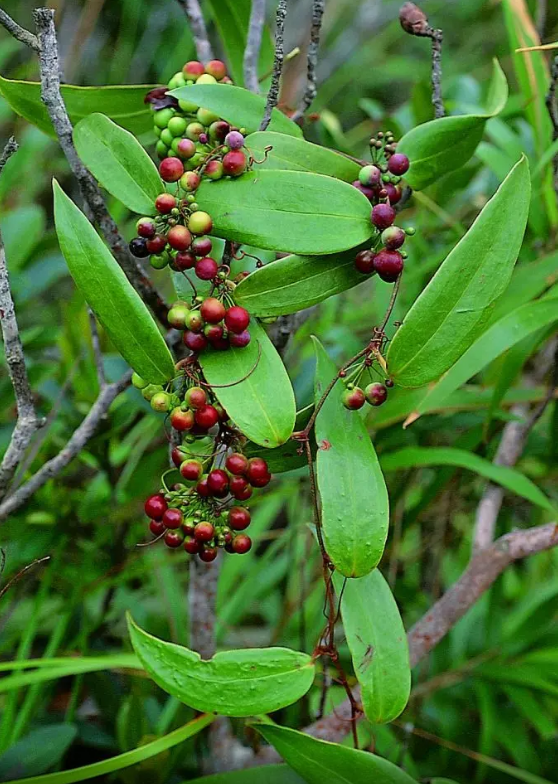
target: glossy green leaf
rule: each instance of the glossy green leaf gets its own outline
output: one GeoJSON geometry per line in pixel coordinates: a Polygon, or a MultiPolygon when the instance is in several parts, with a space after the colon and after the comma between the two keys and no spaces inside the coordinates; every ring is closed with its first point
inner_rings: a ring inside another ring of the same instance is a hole
{"type": "Polygon", "coordinates": [[[390,345],[387,358],[390,373],[398,384],[404,387],[417,387],[429,383],[450,368],[475,340],[485,324],[496,301],[508,284],[520,249],[526,225],[530,196],[528,161],[524,157],[512,170],[493,197],[486,205],[468,232],[453,249],[411,308],[390,345]]]}
{"type": "Polygon", "coordinates": [[[261,317],[285,315],[300,311],[363,282],[366,278],[354,267],[355,248],[340,254],[321,256],[305,256],[291,255],[267,264],[253,272],[239,284],[235,290],[235,301],[253,314],[261,317]]]}
{"type": "Polygon", "coordinates": [[[205,351],[200,356],[200,362],[207,382],[214,386],[214,392],[238,428],[252,441],[261,446],[272,448],[285,443],[290,437],[294,428],[296,413],[294,393],[285,366],[262,326],[253,319],[249,327],[251,342],[246,348],[232,348],[226,354],[216,351],[205,351]]]}
{"type": "MultiPolygon", "coordinates": [[[[272,474],[285,472],[301,468],[307,464],[307,459],[304,450],[300,451],[300,444],[294,440],[290,440],[278,447],[272,449],[268,449],[260,446],[250,441],[247,442],[243,450],[247,457],[261,457],[265,459],[272,474]]],[[[310,405],[297,412],[294,428],[294,432],[304,429],[309,420],[314,409],[313,405],[310,405]]]]}
{"type": "Polygon", "coordinates": [[[347,581],[344,587],[339,586],[338,590],[341,595],[341,611],[343,627],[352,658],[355,674],[361,687],[361,698],[365,713],[370,722],[377,724],[389,722],[399,716],[408,702],[411,685],[411,677],[408,648],[406,635],[398,608],[389,586],[379,570],[375,570],[360,579],[347,581]]]}
{"type": "Polygon", "coordinates": [[[150,383],[164,383],[174,376],[174,362],[166,344],[150,313],[101,239],[84,215],[53,180],[55,224],[61,249],[76,284],[91,308],[99,319],[117,349],[132,368],[150,383]]]}
{"type": "MultiPolygon", "coordinates": [[[[346,577],[361,577],[374,569],[382,556],[387,534],[389,515],[387,490],[373,445],[360,416],[345,409],[341,400],[343,385],[339,380],[322,406],[315,423],[315,437],[318,449],[316,459],[318,488],[320,494],[323,532],[327,553],[338,571],[346,577]]],[[[321,399],[323,393],[338,371],[318,340],[314,339],[316,357],[315,404],[321,399]]]]}
{"type": "Polygon", "coordinates": [[[257,164],[258,170],[263,169],[302,171],[313,172],[340,179],[349,182],[357,179],[361,166],[346,156],[322,146],[311,143],[303,139],[275,132],[266,131],[250,134],[246,139],[246,146],[255,159],[263,162],[257,164]]]}
{"type": "Polygon", "coordinates": [[[550,297],[524,305],[505,316],[480,336],[445,375],[418,404],[412,417],[413,421],[420,415],[439,407],[450,394],[503,353],[534,332],[558,320],[557,289],[554,297],[550,297]]]}
{"type": "Polygon", "coordinates": [[[404,470],[418,467],[443,465],[450,466],[457,466],[474,472],[543,508],[553,512],[555,508],[543,492],[527,477],[519,471],[505,466],[497,465],[477,455],[462,449],[447,447],[408,447],[382,456],[381,464],[383,471],[404,470]]]}
{"type": "Polygon", "coordinates": [[[415,190],[422,190],[442,176],[463,166],[471,157],[482,138],[486,121],[499,113],[503,109],[508,97],[508,87],[505,75],[496,59],[485,113],[471,115],[449,116],[427,122],[416,127],[403,136],[398,144],[398,151],[407,155],[412,163],[405,177],[406,182],[415,190]]]}
{"type": "Polygon", "coordinates": [[[256,169],[236,179],[223,179],[215,182],[203,181],[197,192],[197,201],[201,209],[207,211],[213,218],[213,233],[233,241],[267,249],[311,255],[331,254],[360,245],[371,236],[370,203],[359,191],[348,184],[330,177],[306,172],[278,171],[260,171],[256,169]]]}
{"type": "Polygon", "coordinates": [[[233,771],[211,775],[184,782],[182,784],[303,784],[303,780],[291,769],[286,764],[278,764],[276,765],[268,765],[261,767],[254,767],[243,770],[233,771]]]}
{"type": "MultiPolygon", "coordinates": [[[[61,85],[61,91],[70,119],[74,124],[91,113],[101,112],[137,136],[152,131],[153,125],[152,112],[144,103],[144,95],[156,85],[127,85],[86,87],[71,85],[61,85]]],[[[27,81],[6,79],[0,76],[0,93],[16,113],[49,135],[55,137],[55,133],[40,95],[40,83],[27,81]]]]}
{"type": "MultiPolygon", "coordinates": [[[[207,84],[199,85],[195,84],[171,90],[169,95],[195,103],[212,111],[237,128],[244,128],[248,134],[258,131],[264,115],[266,100],[265,95],[256,95],[241,87],[224,84],[207,84]]],[[[272,112],[271,120],[268,130],[299,137],[303,136],[299,126],[291,120],[278,109],[274,108],[272,112]]]]}
{"type": "Polygon", "coordinates": [[[133,647],[146,670],[161,688],[196,710],[240,717],[272,712],[296,702],[310,689],[314,678],[315,668],[312,658],[306,654],[280,647],[223,651],[208,660],[202,660],[198,654],[182,646],[161,640],[140,629],[128,614],[128,627],[133,647]]]}
{"type": "Polygon", "coordinates": [[[76,737],[78,728],[73,724],[63,723],[36,728],[0,755],[0,781],[6,781],[11,778],[24,776],[28,777],[42,773],[60,762],[76,737]]]}
{"type": "Polygon", "coordinates": [[[215,720],[215,715],[203,714],[181,727],[168,734],[149,743],[144,744],[133,750],[105,760],[73,769],[34,777],[9,781],[7,784],[71,784],[107,775],[116,771],[124,769],[160,754],[168,749],[178,745],[200,732],[215,720]]]}
{"type": "Polygon", "coordinates": [[[132,211],[141,215],[152,215],[156,214],[155,199],[165,188],[155,165],[135,137],[130,133],[117,125],[104,114],[94,113],[80,121],[76,126],[73,133],[74,144],[81,159],[100,184],[132,211]]]}
{"type": "Polygon", "coordinates": [[[252,725],[279,753],[284,760],[309,784],[386,784],[416,784],[416,780],[392,763],[376,755],[314,738],[301,732],[272,724],[259,723],[252,725]]]}

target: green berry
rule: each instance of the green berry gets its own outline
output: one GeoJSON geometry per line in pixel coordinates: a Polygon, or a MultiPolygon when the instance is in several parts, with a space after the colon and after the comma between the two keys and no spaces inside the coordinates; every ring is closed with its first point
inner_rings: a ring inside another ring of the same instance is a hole
{"type": "Polygon", "coordinates": [[[153,128],[155,135],[159,138],[161,134],[162,130],[158,126],[154,125],[153,128]]]}
{"type": "Polygon", "coordinates": [[[209,74],[203,74],[197,79],[196,84],[215,84],[218,82],[217,81],[214,77],[209,74]]]}
{"type": "Polygon", "coordinates": [[[143,379],[140,375],[134,372],[132,376],[132,385],[136,388],[140,390],[144,389],[148,386],[148,382],[143,379]]]}
{"type": "Polygon", "coordinates": [[[171,145],[174,137],[168,127],[162,130],[160,137],[160,141],[164,143],[168,149],[171,145]]]}
{"type": "Polygon", "coordinates": [[[178,103],[181,110],[186,113],[190,114],[196,112],[198,108],[198,105],[190,101],[179,99],[178,103]]]}
{"type": "Polygon", "coordinates": [[[168,149],[164,142],[160,140],[159,140],[156,145],[156,152],[159,158],[164,158],[166,157],[168,153],[168,149]]]}
{"type": "Polygon", "coordinates": [[[162,270],[168,265],[170,258],[167,252],[150,256],[150,264],[153,269],[162,270]]]}
{"type": "Polygon", "coordinates": [[[175,110],[171,108],[166,108],[158,111],[154,113],[154,121],[155,125],[162,129],[167,127],[170,120],[175,114],[175,110]]]}
{"type": "Polygon", "coordinates": [[[169,121],[168,125],[168,129],[173,137],[179,137],[183,135],[186,129],[187,125],[187,121],[183,117],[175,116],[169,121]]]}
{"type": "Polygon", "coordinates": [[[162,413],[166,413],[169,409],[171,401],[171,398],[169,394],[163,391],[155,393],[150,401],[151,407],[156,411],[162,413]]]}
{"type": "Polygon", "coordinates": [[[198,121],[204,126],[208,127],[214,122],[218,121],[220,117],[210,110],[203,108],[199,108],[196,115],[198,121]]]}
{"type": "Polygon", "coordinates": [[[142,390],[142,395],[147,401],[151,401],[154,395],[158,393],[163,392],[163,388],[161,385],[149,384],[142,390]]]}

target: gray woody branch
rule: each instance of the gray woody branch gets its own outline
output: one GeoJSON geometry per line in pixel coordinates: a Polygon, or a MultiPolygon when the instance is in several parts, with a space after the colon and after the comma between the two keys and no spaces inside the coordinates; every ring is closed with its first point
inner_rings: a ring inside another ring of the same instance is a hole
{"type": "Polygon", "coordinates": [[[430,38],[432,43],[432,67],[431,74],[432,96],[435,118],[445,117],[445,111],[442,97],[441,84],[442,73],[441,60],[443,36],[442,30],[433,28],[429,25],[427,17],[421,9],[412,2],[407,2],[400,9],[399,17],[402,28],[410,35],[430,38]]]}
{"type": "Polygon", "coordinates": [[[205,63],[213,58],[213,54],[206,27],[198,0],[178,0],[179,5],[182,7],[192,33],[198,58],[205,63]]]}
{"type": "Polygon", "coordinates": [[[259,94],[258,62],[261,46],[263,29],[265,21],[266,0],[252,0],[250,17],[246,45],[244,53],[243,64],[244,81],[246,89],[259,94]]]}
{"type": "Polygon", "coordinates": [[[268,94],[263,118],[260,127],[260,131],[265,131],[269,125],[273,109],[277,106],[279,97],[280,83],[284,60],[284,38],[285,22],[287,14],[287,0],[279,0],[276,15],[275,38],[275,53],[270,88],[268,94]]]}
{"type": "Polygon", "coordinates": [[[316,72],[318,61],[318,54],[322,21],[325,5],[325,0],[314,0],[312,8],[312,17],[310,33],[310,41],[307,56],[307,77],[306,86],[301,104],[299,108],[292,117],[293,121],[297,121],[311,105],[317,94],[317,85],[316,72]]]}

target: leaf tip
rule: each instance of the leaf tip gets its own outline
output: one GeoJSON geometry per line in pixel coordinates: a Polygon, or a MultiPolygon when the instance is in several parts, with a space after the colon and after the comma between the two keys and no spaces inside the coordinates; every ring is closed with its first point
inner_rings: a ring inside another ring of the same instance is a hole
{"type": "Polygon", "coordinates": [[[412,424],[421,416],[420,412],[416,411],[412,411],[407,417],[403,423],[402,427],[405,429],[412,424]]]}

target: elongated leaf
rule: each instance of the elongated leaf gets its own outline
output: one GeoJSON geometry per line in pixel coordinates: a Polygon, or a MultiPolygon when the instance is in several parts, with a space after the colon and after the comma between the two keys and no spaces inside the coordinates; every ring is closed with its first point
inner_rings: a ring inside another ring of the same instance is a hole
{"type": "Polygon", "coordinates": [[[53,724],[35,729],[12,746],[0,756],[0,781],[5,781],[16,776],[30,776],[42,773],[60,762],[77,735],[77,727],[73,724],[53,724]]]}
{"type": "MultiPolygon", "coordinates": [[[[265,96],[252,93],[240,87],[224,84],[206,84],[181,87],[171,91],[169,95],[195,103],[214,112],[235,127],[245,129],[247,133],[253,133],[259,129],[264,113],[266,102],[265,96]]],[[[268,130],[299,137],[303,135],[299,126],[283,114],[279,109],[274,108],[268,130]]]]}
{"type": "Polygon", "coordinates": [[[331,254],[360,245],[371,236],[370,203],[359,191],[346,183],[321,175],[304,172],[254,170],[234,180],[224,179],[214,182],[204,181],[197,192],[197,203],[212,216],[215,235],[261,248],[311,255],[331,254]]]}
{"type": "Polygon", "coordinates": [[[23,669],[22,665],[37,668],[26,672],[13,674],[0,679],[0,693],[39,683],[79,674],[114,669],[137,669],[142,667],[136,656],[129,654],[116,654],[111,656],[93,657],[59,658],[53,659],[17,661],[3,663],[3,669],[23,669]]]}
{"type": "Polygon", "coordinates": [[[334,295],[363,282],[364,277],[354,266],[356,250],[352,249],[343,253],[330,256],[304,256],[292,255],[267,264],[253,272],[239,284],[235,290],[235,300],[252,314],[263,317],[285,315],[310,307],[334,295]]]}
{"type": "Polygon", "coordinates": [[[146,380],[152,383],[164,383],[174,376],[174,362],[166,344],[147,308],[131,285],[113,257],[85,216],[66,195],[54,179],[53,183],[55,223],[61,249],[76,284],[92,309],[103,325],[115,346],[130,366],[146,380]]]}
{"type": "MultiPolygon", "coordinates": [[[[361,577],[374,569],[382,555],[386,540],[389,516],[387,491],[372,442],[359,415],[344,408],[341,398],[343,386],[339,380],[322,406],[315,423],[315,437],[318,448],[316,461],[318,486],[320,495],[323,532],[327,552],[336,569],[347,577],[361,577]]],[[[317,404],[330,382],[337,375],[337,369],[317,339],[313,339],[316,355],[315,400],[317,404]]]]}
{"type": "Polygon", "coordinates": [[[372,723],[384,723],[394,720],[404,709],[410,696],[411,677],[407,639],[398,608],[389,586],[377,568],[361,579],[347,581],[342,593],[341,610],[343,626],[352,658],[355,674],[361,686],[362,702],[366,716],[372,723]]]}
{"type": "Polygon", "coordinates": [[[237,427],[251,440],[257,444],[269,448],[276,447],[286,442],[293,432],[296,414],[294,393],[286,370],[280,357],[263,328],[253,319],[249,327],[251,343],[245,348],[229,350],[225,355],[221,352],[205,351],[199,357],[208,384],[214,385],[215,393],[237,427]]]}
{"type": "Polygon", "coordinates": [[[486,121],[499,113],[503,109],[508,97],[508,87],[505,75],[496,59],[493,74],[486,111],[482,114],[453,116],[436,119],[416,127],[403,136],[398,145],[398,150],[409,157],[411,165],[405,179],[413,189],[422,190],[440,177],[463,166],[471,157],[482,138],[486,121]]]}
{"type": "Polygon", "coordinates": [[[551,502],[541,490],[527,477],[518,470],[495,464],[477,455],[461,449],[447,447],[408,447],[382,456],[381,466],[384,471],[402,470],[422,466],[443,465],[458,466],[473,471],[478,474],[543,508],[554,512],[555,510],[551,502]]]}
{"type": "Polygon", "coordinates": [[[80,121],[74,129],[73,138],[78,153],[84,163],[100,184],[132,211],[141,215],[152,215],[156,213],[155,199],[164,189],[162,181],[155,165],[134,136],[129,132],[118,126],[103,114],[94,113],[80,121]]]}
{"type": "Polygon", "coordinates": [[[313,172],[337,178],[349,182],[357,179],[361,166],[353,160],[334,151],[293,136],[288,136],[282,133],[265,131],[251,134],[246,138],[246,145],[255,159],[264,161],[258,165],[258,169],[288,170],[313,172]]]}
{"type": "Polygon", "coordinates": [[[279,753],[285,761],[291,767],[309,784],[392,784],[416,784],[416,780],[392,763],[376,755],[314,738],[301,732],[272,724],[257,723],[252,725],[279,753]]]}
{"type": "MultiPolygon", "coordinates": [[[[60,90],[73,125],[91,113],[101,112],[137,136],[152,131],[153,125],[152,113],[143,101],[145,94],[157,85],[130,85],[85,87],[72,85],[62,85],[60,90]]],[[[56,136],[45,107],[41,100],[41,83],[6,79],[0,76],[0,93],[16,113],[52,137],[56,136]]]]}
{"type": "Polygon", "coordinates": [[[493,197],[484,208],[471,228],[450,253],[426,288],[416,300],[390,345],[387,358],[390,372],[399,385],[406,387],[418,387],[438,378],[463,354],[475,340],[490,314],[495,302],[505,289],[510,279],[520,248],[526,225],[530,196],[528,161],[524,157],[512,170],[493,197]]]}
{"type": "Polygon", "coordinates": [[[431,390],[416,407],[415,413],[411,414],[407,421],[413,421],[425,412],[438,408],[449,395],[500,355],[537,330],[558,320],[558,288],[555,297],[550,297],[524,305],[509,314],[493,325],[467,350],[450,370],[431,390]]]}
{"type": "Polygon", "coordinates": [[[112,758],[74,769],[7,782],[7,784],[46,784],[73,784],[77,782],[108,775],[116,771],[124,769],[160,754],[168,749],[178,745],[202,730],[214,721],[216,716],[205,714],[197,717],[192,721],[168,734],[151,742],[112,758]]]}
{"type": "Polygon", "coordinates": [[[310,656],[285,648],[274,648],[222,651],[209,660],[202,660],[198,654],[182,646],[166,642],[146,633],[128,615],[128,626],[132,644],[146,670],[160,687],[183,702],[198,710],[239,717],[271,712],[296,702],[310,689],[314,678],[315,666],[310,656]]]}
{"type": "Polygon", "coordinates": [[[291,769],[286,764],[279,764],[275,765],[268,765],[264,767],[255,767],[244,770],[232,771],[225,773],[220,773],[195,779],[183,784],[303,784],[303,780],[291,769]]]}

